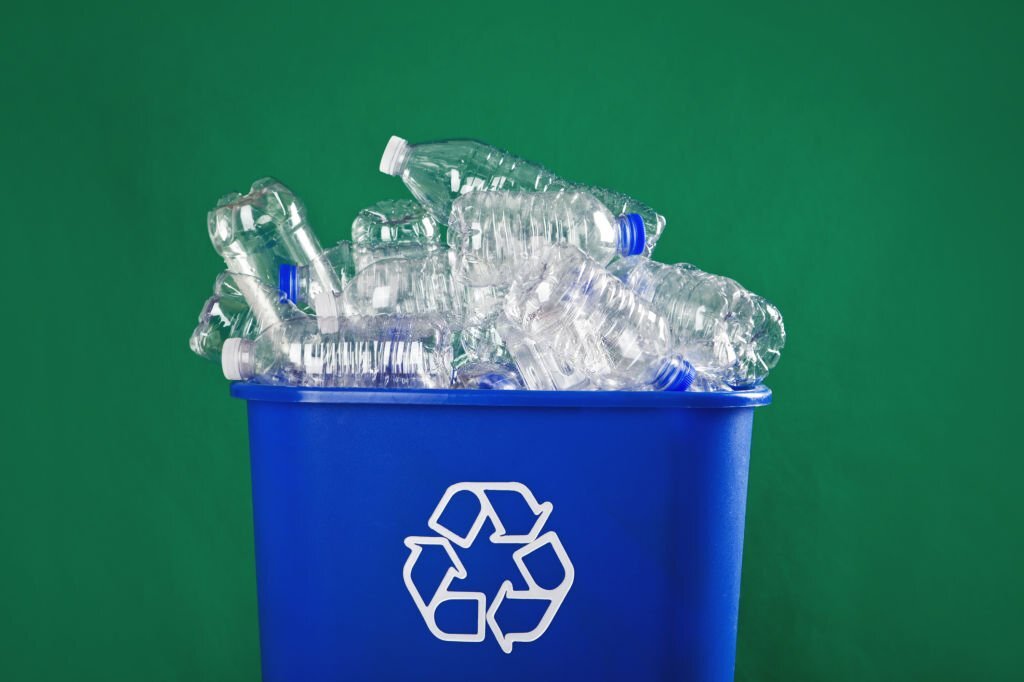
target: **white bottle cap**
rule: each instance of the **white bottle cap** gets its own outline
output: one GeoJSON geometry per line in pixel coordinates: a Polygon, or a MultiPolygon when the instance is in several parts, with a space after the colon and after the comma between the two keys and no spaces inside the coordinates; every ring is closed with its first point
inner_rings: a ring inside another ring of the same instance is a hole
{"type": "Polygon", "coordinates": [[[323,333],[333,333],[338,331],[340,327],[339,322],[340,312],[336,295],[329,291],[322,291],[315,297],[314,304],[314,310],[316,314],[319,330],[323,333]]]}
{"type": "Polygon", "coordinates": [[[228,338],[224,343],[221,352],[221,360],[222,370],[225,378],[231,381],[240,381],[248,378],[243,375],[241,364],[243,338],[228,338]]]}
{"type": "Polygon", "coordinates": [[[405,153],[409,146],[408,142],[404,139],[397,136],[391,136],[382,156],[380,163],[380,171],[385,174],[394,176],[400,172],[399,164],[405,155],[405,153]]]}

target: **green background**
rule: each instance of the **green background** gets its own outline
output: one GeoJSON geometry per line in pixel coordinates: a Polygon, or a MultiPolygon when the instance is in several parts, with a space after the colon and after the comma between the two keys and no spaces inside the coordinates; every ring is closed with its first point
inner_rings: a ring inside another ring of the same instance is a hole
{"type": "Polygon", "coordinates": [[[255,0],[232,7],[203,2],[7,6],[0,31],[0,182],[5,228],[4,408],[0,484],[0,678],[7,680],[255,680],[259,671],[244,404],[231,398],[217,368],[190,354],[185,343],[221,263],[209,245],[204,215],[220,195],[270,173],[298,189],[325,244],[347,236],[354,212],[377,199],[404,196],[402,184],[377,172],[379,156],[391,133],[416,141],[474,136],[544,163],[566,177],[623,189],[654,205],[670,219],[656,256],[727,274],[776,302],[784,313],[790,341],[770,382],[777,401],[756,415],[736,678],[740,680],[1010,680],[1021,676],[1022,544],[1019,365],[1024,44],[1020,3],[553,3],[325,3],[315,8],[255,0]]]}

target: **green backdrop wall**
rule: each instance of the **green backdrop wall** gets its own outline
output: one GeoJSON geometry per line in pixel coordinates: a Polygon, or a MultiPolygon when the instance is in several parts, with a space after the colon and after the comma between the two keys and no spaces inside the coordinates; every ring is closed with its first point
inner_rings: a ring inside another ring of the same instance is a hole
{"type": "Polygon", "coordinates": [[[375,169],[390,134],[416,140],[475,136],[542,162],[566,176],[622,189],[644,199],[670,218],[657,257],[728,274],[775,301],[784,313],[791,340],[771,381],[776,404],[758,413],[752,463],[737,674],[738,680],[1009,680],[1021,675],[1020,612],[1024,606],[1019,421],[1019,280],[1024,102],[1020,3],[806,2],[766,3],[324,3],[316,8],[253,0],[245,4],[125,3],[8,6],[0,30],[0,187],[5,225],[4,428],[0,480],[0,678],[7,680],[254,680],[259,672],[244,404],[231,399],[217,368],[191,355],[185,342],[221,263],[208,244],[204,215],[219,195],[271,173],[303,195],[325,244],[347,236],[354,212],[379,198],[404,196],[400,183],[375,169]]]}

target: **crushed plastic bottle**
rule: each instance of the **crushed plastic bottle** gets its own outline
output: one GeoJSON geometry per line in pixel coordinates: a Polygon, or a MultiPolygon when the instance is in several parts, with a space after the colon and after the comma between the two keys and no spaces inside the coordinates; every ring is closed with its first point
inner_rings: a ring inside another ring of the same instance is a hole
{"type": "Polygon", "coordinates": [[[666,265],[643,258],[627,258],[613,264],[609,270],[624,282],[667,321],[678,344],[686,349],[686,356],[701,372],[733,388],[747,388],[760,383],[777,363],[785,342],[785,331],[780,311],[767,300],[745,289],[734,280],[705,272],[689,264],[666,265]]]}
{"type": "Polygon", "coordinates": [[[446,254],[441,254],[424,258],[393,257],[373,262],[357,274],[346,286],[339,297],[325,291],[316,301],[315,306],[322,331],[333,331],[331,319],[365,315],[413,315],[438,314],[454,329],[461,328],[464,312],[461,290],[453,281],[446,254]]]}
{"type": "Polygon", "coordinates": [[[416,199],[427,208],[438,222],[447,223],[454,200],[461,195],[480,190],[523,190],[536,192],[587,191],[607,203],[608,208],[619,211],[619,215],[634,213],[642,216],[647,232],[644,254],[649,255],[663,232],[666,219],[645,204],[618,192],[568,182],[543,167],[476,140],[450,140],[412,145],[400,137],[392,135],[381,158],[380,169],[382,173],[400,177],[416,199]]]}
{"type": "Polygon", "coordinates": [[[288,299],[294,303],[312,307],[319,296],[324,292],[321,281],[317,274],[321,270],[329,270],[335,274],[337,288],[331,292],[338,295],[353,278],[357,270],[355,264],[354,249],[350,242],[343,240],[329,249],[325,250],[317,260],[317,265],[297,265],[289,263],[282,264],[279,269],[279,287],[288,299]]]}
{"type": "Polygon", "coordinates": [[[569,360],[553,350],[549,344],[542,340],[531,339],[509,320],[503,317],[498,320],[496,327],[526,387],[531,390],[554,391],[581,391],[597,389],[588,376],[569,360]]]}
{"type": "Polygon", "coordinates": [[[687,391],[691,392],[732,392],[734,389],[723,382],[718,378],[708,374],[698,371],[695,375],[694,379],[687,391]]]}
{"type": "Polygon", "coordinates": [[[492,286],[510,283],[516,271],[547,245],[563,243],[578,247],[600,264],[607,264],[618,255],[627,256],[643,252],[645,235],[642,218],[635,214],[616,217],[590,194],[579,192],[545,193],[496,191],[492,192],[475,192],[459,197],[453,204],[448,232],[448,242],[457,262],[456,277],[472,286],[492,286]]]}
{"type": "MultiPolygon", "coordinates": [[[[246,195],[232,193],[221,198],[216,208],[209,212],[207,221],[211,242],[218,253],[223,257],[229,271],[254,278],[269,285],[278,281],[280,264],[288,262],[310,266],[321,290],[341,290],[334,271],[321,259],[322,250],[315,234],[308,222],[305,207],[287,187],[270,177],[255,181],[246,195]]],[[[250,306],[257,307],[268,302],[256,300],[263,293],[250,287],[248,281],[241,281],[242,291],[250,306]]]]}
{"type": "MultiPolygon", "coordinates": [[[[584,374],[599,388],[615,390],[685,390],[693,380],[695,370],[677,350],[665,320],[623,283],[578,249],[566,243],[547,248],[517,275],[506,297],[504,312],[510,323],[521,331],[527,339],[542,342],[584,374]]],[[[526,377],[527,372],[520,366],[520,372],[526,377]]]]}
{"type": "Polygon", "coordinates": [[[223,272],[216,279],[212,296],[205,302],[199,316],[199,321],[190,338],[190,348],[198,355],[212,361],[220,360],[222,346],[227,339],[234,337],[248,339],[254,338],[263,330],[277,324],[293,319],[306,318],[305,314],[289,302],[278,292],[249,276],[223,272]],[[255,309],[251,308],[243,293],[243,287],[248,290],[261,290],[261,295],[256,298],[258,305],[255,309]]]}
{"type": "MultiPolygon", "coordinates": [[[[456,280],[464,306],[465,317],[464,322],[466,327],[484,327],[491,326],[501,313],[504,300],[505,286],[483,286],[479,287],[467,285],[456,280]]],[[[458,266],[452,267],[453,272],[458,266]]]]}
{"type": "Polygon", "coordinates": [[[292,320],[266,329],[253,340],[232,337],[224,343],[221,360],[224,376],[230,380],[251,380],[269,384],[328,387],[397,388],[448,388],[452,375],[451,333],[444,321],[436,317],[376,316],[346,319],[343,328],[332,334],[323,334],[313,320],[292,320]]]}
{"type": "Polygon", "coordinates": [[[523,388],[523,383],[517,371],[511,365],[488,362],[475,362],[461,365],[455,369],[454,387],[466,389],[501,390],[519,390],[523,388]]]}
{"type": "Polygon", "coordinates": [[[460,351],[460,355],[470,361],[479,362],[488,362],[496,364],[512,364],[512,359],[494,323],[478,326],[467,326],[460,330],[457,336],[457,346],[460,351]]]}
{"type": "Polygon", "coordinates": [[[727,278],[711,275],[688,265],[666,266],[647,260],[664,227],[666,219],[648,206],[618,191],[570,182],[535,164],[475,140],[451,140],[414,145],[392,136],[381,159],[380,171],[400,178],[415,198],[379,201],[357,213],[350,240],[323,251],[309,223],[304,205],[287,187],[269,177],[256,181],[247,194],[227,194],[207,217],[210,240],[228,266],[202,310],[189,347],[205,358],[218,359],[228,378],[297,386],[475,388],[480,389],[733,391],[757,385],[776,364],[786,337],[779,309],[727,278]]]}
{"type": "Polygon", "coordinates": [[[375,261],[399,256],[409,258],[432,256],[441,249],[441,228],[420,203],[411,199],[380,201],[360,211],[353,222],[351,230],[357,272],[375,261]]]}

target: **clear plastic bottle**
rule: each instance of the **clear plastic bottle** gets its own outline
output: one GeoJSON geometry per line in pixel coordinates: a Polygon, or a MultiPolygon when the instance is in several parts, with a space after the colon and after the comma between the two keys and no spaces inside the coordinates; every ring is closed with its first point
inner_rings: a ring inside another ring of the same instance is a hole
{"type": "Polygon", "coordinates": [[[317,299],[315,308],[323,331],[332,331],[330,319],[364,315],[413,315],[438,314],[454,329],[461,328],[464,312],[462,291],[453,281],[446,254],[440,253],[434,256],[423,258],[392,257],[373,262],[359,272],[346,286],[340,296],[325,294],[317,299]]]}
{"type": "Polygon", "coordinates": [[[469,361],[508,364],[512,363],[512,359],[498,330],[493,322],[489,324],[474,326],[466,326],[458,332],[458,347],[462,355],[469,361]]]}
{"type": "Polygon", "coordinates": [[[643,258],[627,258],[613,264],[610,270],[665,319],[679,344],[686,349],[686,357],[702,372],[734,388],[746,388],[760,383],[777,363],[785,342],[785,331],[780,311],[767,300],[745,289],[733,279],[705,272],[689,264],[666,265],[643,258]]]}
{"type": "Polygon", "coordinates": [[[642,218],[645,231],[645,242],[643,248],[643,255],[650,257],[656,244],[663,233],[666,222],[665,217],[627,195],[613,190],[599,187],[579,187],[592,195],[608,208],[614,215],[619,216],[631,214],[637,214],[642,218]]]}
{"type": "Polygon", "coordinates": [[[734,389],[724,383],[717,377],[698,371],[695,376],[693,381],[687,390],[691,392],[732,392],[734,389]]]}
{"type": "Polygon", "coordinates": [[[213,361],[220,360],[222,346],[227,339],[234,337],[250,339],[255,337],[263,330],[284,321],[307,317],[277,291],[251,277],[223,271],[217,278],[212,296],[206,301],[199,316],[199,321],[190,338],[190,348],[200,356],[213,361]],[[260,290],[262,294],[257,299],[259,308],[251,309],[243,293],[243,287],[249,290],[260,290]]]}
{"type": "Polygon", "coordinates": [[[566,243],[579,248],[600,264],[607,264],[618,255],[627,256],[643,252],[645,234],[642,220],[636,213],[617,217],[589,193],[581,192],[546,193],[495,191],[491,192],[475,192],[459,197],[453,204],[448,231],[448,242],[457,262],[456,277],[473,287],[503,285],[511,281],[516,271],[548,244],[566,243]]]}
{"type": "Polygon", "coordinates": [[[226,341],[222,351],[222,370],[228,380],[254,380],[262,383],[318,387],[445,388],[450,387],[452,355],[450,331],[442,319],[434,317],[377,316],[346,319],[343,328],[332,334],[323,334],[313,320],[294,320],[270,327],[253,340],[233,338],[226,341]]]}
{"type": "Polygon", "coordinates": [[[441,249],[441,229],[422,204],[412,199],[380,201],[358,213],[352,225],[352,241],[357,272],[377,260],[399,256],[410,258],[430,256],[441,249]]]}
{"type": "Polygon", "coordinates": [[[546,249],[518,274],[506,297],[504,311],[510,322],[529,339],[544,342],[600,388],[616,390],[685,390],[693,380],[694,368],[678,353],[665,320],[623,283],[575,247],[560,243],[546,249]]]}
{"type": "MultiPolygon", "coordinates": [[[[308,222],[305,207],[287,187],[272,178],[264,178],[253,183],[249,192],[245,195],[234,193],[222,197],[215,208],[208,215],[208,229],[213,246],[224,259],[229,271],[253,277],[271,286],[278,281],[280,264],[288,262],[311,266],[311,276],[317,280],[321,289],[340,290],[335,273],[321,258],[322,250],[315,234],[308,222]]],[[[249,282],[244,282],[242,292],[252,307],[258,305],[254,298],[261,295],[259,291],[247,288],[249,282]]]]}
{"type": "MultiPolygon", "coordinates": [[[[465,327],[491,327],[501,313],[507,286],[472,286],[455,280],[460,288],[465,310],[465,327]]],[[[457,264],[452,267],[453,272],[457,268],[457,264]]]]}
{"type": "Polygon", "coordinates": [[[515,368],[509,365],[490,362],[470,362],[456,368],[453,384],[455,388],[470,389],[497,390],[519,390],[524,387],[521,379],[515,368]]]}
{"type": "Polygon", "coordinates": [[[526,387],[531,390],[556,391],[574,391],[597,390],[597,388],[579,368],[560,354],[555,352],[548,343],[527,337],[523,332],[503,316],[497,322],[496,327],[526,387]]]}
{"type": "Polygon", "coordinates": [[[645,254],[650,254],[664,229],[665,218],[646,205],[627,196],[610,190],[568,182],[543,167],[476,140],[450,140],[412,145],[400,137],[392,135],[381,158],[380,169],[382,173],[400,177],[415,198],[427,208],[438,222],[447,224],[453,201],[460,195],[479,190],[523,190],[537,192],[560,191],[589,191],[620,215],[634,213],[642,216],[647,232],[645,254]]]}
{"type": "Polygon", "coordinates": [[[317,260],[318,265],[323,264],[323,268],[314,267],[310,264],[304,265],[282,264],[279,269],[279,288],[291,302],[312,307],[323,291],[321,280],[316,274],[322,269],[327,269],[335,274],[337,289],[332,292],[338,295],[355,275],[356,271],[353,246],[350,242],[342,240],[329,249],[325,250],[317,260]]]}

